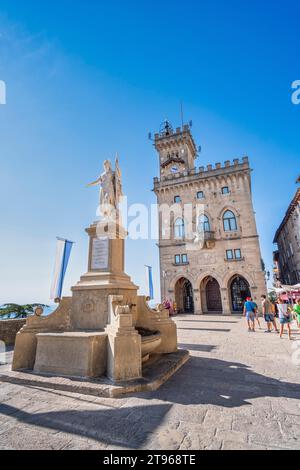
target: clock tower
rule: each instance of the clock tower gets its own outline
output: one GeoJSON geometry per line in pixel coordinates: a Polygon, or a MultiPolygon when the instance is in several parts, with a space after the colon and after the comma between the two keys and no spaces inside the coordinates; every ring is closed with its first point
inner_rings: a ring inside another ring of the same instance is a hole
{"type": "Polygon", "coordinates": [[[158,202],[160,276],[162,300],[168,299],[176,303],[178,312],[202,314],[211,313],[227,314],[236,313],[241,314],[246,297],[251,296],[258,305],[261,294],[266,294],[265,276],[262,268],[260,247],[252,201],[251,180],[251,170],[247,156],[222,163],[218,162],[197,168],[196,161],[198,151],[191,133],[191,124],[173,129],[169,121],[164,121],[154,139],[154,145],[159,157],[159,176],[154,178],[154,190],[158,202]]]}
{"type": "Polygon", "coordinates": [[[195,168],[195,161],[197,157],[197,149],[190,130],[190,125],[186,125],[178,128],[174,131],[170,122],[166,120],[161,126],[159,133],[155,134],[154,145],[159,155],[160,173],[160,177],[165,177],[179,173],[192,170],[195,168]]]}

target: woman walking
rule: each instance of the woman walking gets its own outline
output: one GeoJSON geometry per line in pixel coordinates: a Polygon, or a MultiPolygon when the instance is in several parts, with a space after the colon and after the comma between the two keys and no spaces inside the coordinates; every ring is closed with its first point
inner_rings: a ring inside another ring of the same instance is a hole
{"type": "Polygon", "coordinates": [[[285,324],[287,327],[288,332],[289,340],[291,340],[291,326],[290,328],[291,317],[290,313],[288,309],[288,305],[280,298],[278,300],[278,310],[279,314],[280,330],[280,338],[282,338],[283,333],[285,324]]]}

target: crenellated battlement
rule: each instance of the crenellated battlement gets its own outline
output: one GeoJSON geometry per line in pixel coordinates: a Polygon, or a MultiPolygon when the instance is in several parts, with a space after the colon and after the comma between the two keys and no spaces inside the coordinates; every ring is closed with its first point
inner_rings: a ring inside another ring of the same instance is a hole
{"type": "Polygon", "coordinates": [[[190,131],[190,127],[188,124],[184,124],[182,128],[178,126],[174,131],[171,126],[167,128],[167,132],[165,127],[164,130],[159,133],[155,133],[154,137],[155,143],[159,143],[157,142],[165,139],[169,140],[172,137],[179,137],[183,135],[184,133],[188,133],[191,135],[190,131]]]}
{"type": "Polygon", "coordinates": [[[210,164],[189,170],[172,174],[166,175],[160,179],[157,177],[154,178],[154,185],[155,187],[161,183],[177,180],[179,182],[183,182],[185,178],[189,177],[201,178],[206,179],[211,177],[222,176],[227,176],[225,175],[236,171],[249,170],[249,160],[248,156],[245,156],[241,158],[236,158],[231,162],[230,160],[226,160],[223,165],[219,162],[214,164],[215,165],[210,164]]]}

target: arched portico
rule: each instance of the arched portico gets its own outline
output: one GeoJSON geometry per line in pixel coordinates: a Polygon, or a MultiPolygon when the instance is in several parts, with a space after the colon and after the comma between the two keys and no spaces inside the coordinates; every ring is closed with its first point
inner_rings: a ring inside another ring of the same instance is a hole
{"type": "Polygon", "coordinates": [[[223,313],[222,299],[220,285],[218,281],[215,277],[209,275],[202,280],[200,284],[200,295],[201,301],[202,313],[223,313]]]}
{"type": "Polygon", "coordinates": [[[228,284],[228,288],[230,305],[232,313],[241,313],[243,310],[244,303],[247,297],[251,297],[251,291],[249,283],[245,277],[237,274],[237,275],[232,276],[228,284]]]}
{"type": "Polygon", "coordinates": [[[177,281],[175,285],[175,300],[177,305],[177,309],[178,313],[187,313],[194,314],[194,295],[192,283],[185,277],[180,277],[177,281]]]}

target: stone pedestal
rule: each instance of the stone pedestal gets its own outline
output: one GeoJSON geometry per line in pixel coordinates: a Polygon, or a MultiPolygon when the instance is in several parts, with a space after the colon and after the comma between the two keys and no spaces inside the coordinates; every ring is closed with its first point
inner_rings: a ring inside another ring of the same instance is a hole
{"type": "Polygon", "coordinates": [[[37,334],[37,348],[34,372],[39,373],[48,373],[60,375],[86,377],[98,377],[106,373],[107,342],[107,335],[103,332],[96,333],[90,332],[65,332],[63,333],[41,333],[37,334]]]}
{"type": "Polygon", "coordinates": [[[116,313],[116,317],[106,329],[108,337],[107,366],[107,376],[114,381],[125,381],[137,379],[142,376],[142,364],[141,341],[141,337],[133,326],[133,319],[131,314],[127,312],[116,313]]]}
{"type": "Polygon", "coordinates": [[[130,277],[124,273],[124,241],[126,233],[120,225],[116,224],[110,225],[105,221],[92,224],[86,231],[90,236],[89,245],[88,271],[72,289],[72,306],[71,329],[82,329],[97,330],[105,328],[108,322],[108,295],[122,295],[126,304],[132,305],[132,313],[134,322],[136,318],[137,286],[132,282],[130,277]]]}
{"type": "MultiPolygon", "coordinates": [[[[72,289],[72,298],[64,298],[56,311],[47,317],[30,317],[18,335],[12,369],[33,369],[36,374],[40,373],[61,376],[79,377],[96,378],[105,375],[118,387],[129,390],[132,383],[133,390],[140,389],[142,381],[142,361],[147,366],[146,360],[152,355],[157,357],[177,351],[177,336],[176,325],[170,318],[167,310],[151,310],[144,299],[137,296],[137,287],[124,272],[124,230],[117,224],[113,224],[110,228],[106,221],[100,224],[101,237],[99,239],[99,224],[93,224],[87,231],[90,237],[88,271],[72,289]]],[[[168,364],[164,373],[164,377],[175,372],[174,365],[168,364]]]]}
{"type": "Polygon", "coordinates": [[[20,330],[16,337],[16,340],[13,359],[12,370],[33,369],[35,364],[37,345],[37,334],[45,332],[61,332],[68,331],[70,327],[71,306],[72,300],[70,297],[63,298],[56,311],[48,316],[38,317],[36,316],[28,317],[26,321],[26,325],[20,330]]]}

